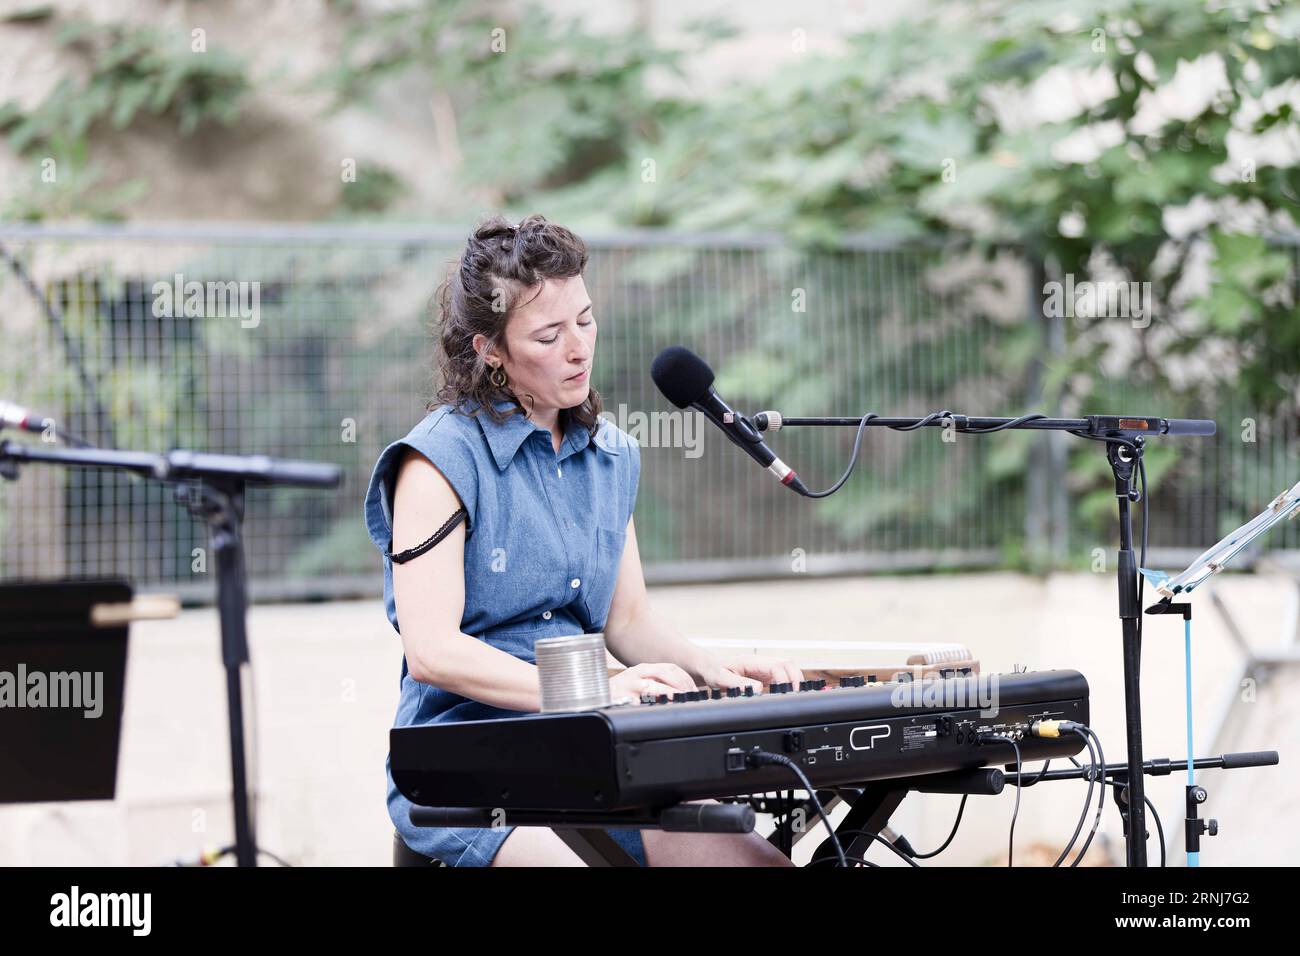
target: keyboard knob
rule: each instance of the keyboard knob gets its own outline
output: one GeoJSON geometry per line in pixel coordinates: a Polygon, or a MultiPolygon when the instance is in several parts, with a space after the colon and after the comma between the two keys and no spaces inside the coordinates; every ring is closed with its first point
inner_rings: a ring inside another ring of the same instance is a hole
{"type": "Polygon", "coordinates": [[[721,699],[723,695],[722,689],[717,688],[713,688],[711,692],[711,699],[716,700],[721,699]]]}
{"type": "Polygon", "coordinates": [[[752,685],[747,685],[744,689],[744,697],[754,697],[754,690],[752,685]]]}

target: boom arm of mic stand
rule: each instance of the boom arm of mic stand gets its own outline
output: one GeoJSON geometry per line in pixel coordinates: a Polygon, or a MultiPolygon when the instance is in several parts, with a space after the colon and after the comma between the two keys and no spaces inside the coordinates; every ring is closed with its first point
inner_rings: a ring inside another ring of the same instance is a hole
{"type": "MultiPolygon", "coordinates": [[[[960,432],[978,434],[1007,429],[1054,430],[1105,443],[1107,457],[1115,478],[1120,527],[1117,578],[1122,636],[1127,754],[1131,765],[1142,766],[1142,729],[1140,693],[1141,615],[1137,561],[1133,552],[1130,502],[1138,498],[1134,483],[1141,470],[1142,447],[1147,438],[1159,435],[1214,435],[1215,423],[1208,420],[1188,420],[1141,416],[1112,416],[1092,415],[1082,419],[1050,419],[1033,414],[1012,418],[983,418],[964,416],[948,411],[939,418],[938,413],[916,418],[787,418],[771,411],[755,415],[754,426],[760,430],[796,425],[872,426],[908,430],[924,427],[951,427],[960,432]]],[[[1127,864],[1139,867],[1146,866],[1144,782],[1140,773],[1130,783],[1129,829],[1127,835],[1127,864]]]]}

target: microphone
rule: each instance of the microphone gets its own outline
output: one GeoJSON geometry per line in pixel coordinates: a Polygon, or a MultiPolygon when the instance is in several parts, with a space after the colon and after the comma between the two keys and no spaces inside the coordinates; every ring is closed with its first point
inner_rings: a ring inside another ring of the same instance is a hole
{"type": "Polygon", "coordinates": [[[7,427],[12,427],[39,434],[43,432],[42,418],[31,410],[5,400],[0,400],[0,431],[7,427]]]}
{"type": "MultiPolygon", "coordinates": [[[[29,409],[0,398],[0,431],[11,427],[33,433],[44,435],[48,419],[29,409]]],[[[91,443],[50,422],[50,428],[55,438],[70,446],[87,448],[94,447],[91,443]]]]}
{"type": "Polygon", "coordinates": [[[724,432],[731,441],[780,480],[782,484],[806,497],[809,493],[796,474],[769,449],[753,426],[745,417],[734,412],[713,389],[714,373],[705,361],[683,346],[671,346],[660,352],[652,363],[651,376],[661,393],[678,408],[693,407],[700,411],[724,432]]]}

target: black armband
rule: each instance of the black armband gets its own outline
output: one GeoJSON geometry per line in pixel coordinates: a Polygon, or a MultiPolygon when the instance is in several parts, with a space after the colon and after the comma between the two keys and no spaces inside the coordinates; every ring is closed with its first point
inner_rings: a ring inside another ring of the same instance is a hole
{"type": "Polygon", "coordinates": [[[386,556],[396,563],[404,563],[428,551],[447,536],[462,519],[469,519],[465,508],[461,507],[431,536],[419,545],[396,554],[386,551],[386,556]]]}

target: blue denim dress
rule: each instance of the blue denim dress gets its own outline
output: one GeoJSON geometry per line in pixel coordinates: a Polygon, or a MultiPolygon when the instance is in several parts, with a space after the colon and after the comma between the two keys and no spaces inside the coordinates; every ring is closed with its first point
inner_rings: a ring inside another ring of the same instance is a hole
{"type": "MultiPolygon", "coordinates": [[[[381,553],[391,549],[393,487],[404,448],[412,448],[432,462],[453,486],[469,515],[464,560],[465,603],[460,631],[534,664],[537,639],[603,630],[639,485],[640,448],[627,434],[603,418],[594,439],[581,424],[571,421],[558,454],[549,431],[516,411],[504,424],[496,424],[471,401],[460,407],[440,406],[380,455],[369,483],[364,506],[368,534],[381,553]]],[[[394,786],[390,763],[386,765],[389,814],[397,831],[410,848],[456,866],[487,866],[513,828],[428,828],[412,826],[407,815],[412,804],[394,786]]],[[[518,712],[501,709],[413,680],[403,658],[395,726],[515,716],[518,712]]],[[[646,862],[639,829],[608,831],[642,866],[646,862]]],[[[394,628],[400,632],[393,594],[392,562],[383,558],[386,612],[394,628]]],[[[506,410],[515,406],[500,400],[495,407],[506,410]]]]}

